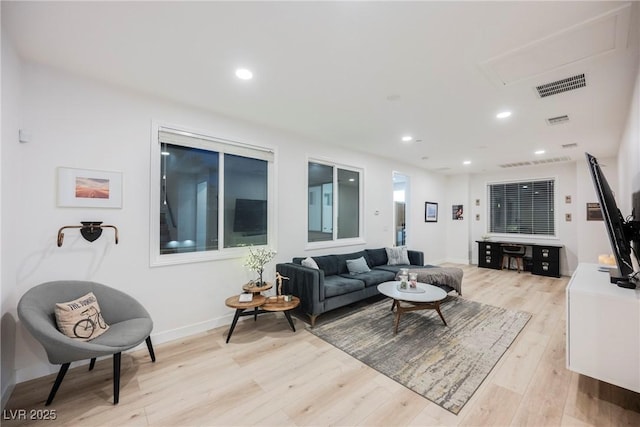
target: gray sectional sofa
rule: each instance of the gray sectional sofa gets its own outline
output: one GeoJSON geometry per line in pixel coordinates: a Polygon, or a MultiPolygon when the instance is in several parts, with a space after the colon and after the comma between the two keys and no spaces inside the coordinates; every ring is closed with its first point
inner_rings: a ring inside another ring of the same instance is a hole
{"type": "Polygon", "coordinates": [[[424,268],[424,257],[424,252],[407,250],[409,264],[403,264],[389,265],[386,248],[368,249],[362,251],[346,254],[327,255],[312,257],[319,269],[301,265],[305,258],[295,258],[289,263],[280,263],[276,265],[276,269],[281,275],[290,278],[283,283],[283,293],[298,296],[301,301],[301,308],[310,318],[311,327],[314,327],[317,316],[328,311],[353,303],[378,294],[377,285],[383,282],[393,280],[401,268],[424,268]],[[347,264],[347,260],[356,260],[361,257],[365,259],[370,271],[354,274],[350,273],[347,264]]]}

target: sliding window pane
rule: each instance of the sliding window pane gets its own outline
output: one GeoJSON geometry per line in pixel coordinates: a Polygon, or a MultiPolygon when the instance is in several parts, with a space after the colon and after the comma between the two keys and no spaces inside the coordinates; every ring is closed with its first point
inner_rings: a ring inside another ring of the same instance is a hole
{"type": "Polygon", "coordinates": [[[219,153],[211,151],[166,143],[162,145],[160,180],[161,184],[160,211],[160,254],[214,250],[218,250],[218,185],[219,153]]]}
{"type": "Polygon", "coordinates": [[[268,161],[233,155],[225,154],[224,159],[224,248],[248,245],[267,245],[267,225],[268,161]]]}
{"type": "Polygon", "coordinates": [[[359,173],[355,171],[338,169],[338,238],[355,238],[359,237],[359,222],[360,214],[359,209],[360,205],[359,186],[359,173]]]}
{"type": "Polygon", "coordinates": [[[315,163],[308,163],[308,242],[329,241],[333,240],[333,167],[326,165],[315,163]]]}

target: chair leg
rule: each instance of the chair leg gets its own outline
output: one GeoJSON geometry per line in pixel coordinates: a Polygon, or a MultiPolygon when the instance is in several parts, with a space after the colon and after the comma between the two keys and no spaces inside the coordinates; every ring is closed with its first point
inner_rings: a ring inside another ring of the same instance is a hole
{"type": "Polygon", "coordinates": [[[147,346],[152,362],[155,362],[156,360],[155,355],[150,336],[145,339],[145,341],[147,346]]]}
{"type": "Polygon", "coordinates": [[[62,381],[70,365],[70,362],[61,365],[59,372],[54,383],[47,400],[44,406],[47,406],[51,404],[62,381]]]}
{"type": "Polygon", "coordinates": [[[117,353],[113,355],[113,383],[114,405],[119,403],[119,399],[120,377],[121,357],[121,353],[117,353]]]}
{"type": "Polygon", "coordinates": [[[89,371],[93,370],[95,365],[96,359],[97,358],[91,358],[89,367],[89,371]]]}

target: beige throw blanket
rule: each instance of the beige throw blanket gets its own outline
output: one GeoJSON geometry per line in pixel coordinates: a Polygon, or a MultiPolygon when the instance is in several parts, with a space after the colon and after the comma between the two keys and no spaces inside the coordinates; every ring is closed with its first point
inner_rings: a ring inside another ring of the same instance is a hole
{"type": "MultiPolygon", "coordinates": [[[[409,269],[409,273],[417,273],[417,280],[422,283],[446,285],[456,290],[459,295],[461,295],[461,288],[463,273],[463,269],[452,267],[435,267],[431,268],[409,269]]],[[[399,272],[395,279],[398,280],[399,272]]]]}

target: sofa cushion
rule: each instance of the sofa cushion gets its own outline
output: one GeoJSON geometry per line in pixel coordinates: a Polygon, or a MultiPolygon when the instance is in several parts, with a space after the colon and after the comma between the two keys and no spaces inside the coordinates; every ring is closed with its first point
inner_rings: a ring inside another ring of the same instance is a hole
{"type": "Polygon", "coordinates": [[[338,259],[335,255],[326,255],[324,256],[319,256],[313,257],[317,264],[319,268],[324,271],[325,276],[329,276],[339,274],[338,259]]]}
{"type": "Polygon", "coordinates": [[[359,251],[353,253],[343,254],[339,254],[335,255],[338,261],[338,272],[334,274],[348,274],[349,272],[346,263],[347,260],[351,260],[356,259],[363,257],[367,260],[367,256],[365,251],[359,251]]]}
{"type": "Polygon", "coordinates": [[[368,272],[354,275],[345,274],[340,276],[347,278],[352,278],[360,280],[364,282],[366,287],[375,286],[379,284],[387,281],[391,281],[395,280],[395,272],[383,270],[376,268],[368,272]]]}
{"type": "Polygon", "coordinates": [[[388,261],[387,253],[384,247],[379,249],[366,249],[365,252],[367,253],[369,261],[369,266],[374,267],[380,265],[386,265],[388,261]]]}
{"type": "Polygon", "coordinates": [[[305,266],[306,267],[317,269],[319,269],[319,267],[315,260],[309,256],[301,261],[301,265],[305,266]]]}
{"type": "Polygon", "coordinates": [[[353,275],[361,273],[365,273],[371,271],[364,257],[359,257],[361,258],[346,260],[347,268],[350,274],[353,275]]]}
{"type": "Polygon", "coordinates": [[[361,290],[365,288],[365,284],[362,280],[358,280],[354,278],[345,277],[338,275],[334,275],[332,276],[325,276],[324,282],[325,292],[325,297],[329,298],[354,292],[361,290]]]}
{"type": "Polygon", "coordinates": [[[406,246],[402,246],[398,247],[390,248],[385,248],[387,254],[388,260],[388,265],[406,265],[410,264],[410,263],[406,246]]]}

